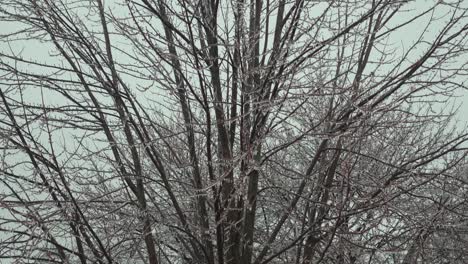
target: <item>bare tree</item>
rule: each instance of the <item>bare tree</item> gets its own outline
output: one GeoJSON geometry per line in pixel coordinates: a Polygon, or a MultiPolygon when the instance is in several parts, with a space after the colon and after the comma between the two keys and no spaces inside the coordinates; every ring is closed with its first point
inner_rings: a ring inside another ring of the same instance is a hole
{"type": "Polygon", "coordinates": [[[456,96],[466,87],[467,7],[461,0],[424,2],[387,0],[362,1],[244,0],[221,1],[115,0],[3,0],[0,11],[3,30],[0,49],[0,149],[0,259],[22,263],[205,263],[210,264],[327,263],[468,263],[467,208],[467,133],[456,119],[456,96]]]}

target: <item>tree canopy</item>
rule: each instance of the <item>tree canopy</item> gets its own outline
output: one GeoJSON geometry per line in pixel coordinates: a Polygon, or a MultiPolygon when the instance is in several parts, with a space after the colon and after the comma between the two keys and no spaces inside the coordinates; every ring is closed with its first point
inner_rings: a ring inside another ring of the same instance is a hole
{"type": "Polygon", "coordinates": [[[468,220],[467,127],[457,120],[458,101],[467,84],[467,5],[463,0],[428,1],[374,0],[370,1],[224,0],[1,0],[0,13],[2,28],[0,42],[0,263],[137,263],[258,264],[303,263],[468,263],[468,220]]]}

